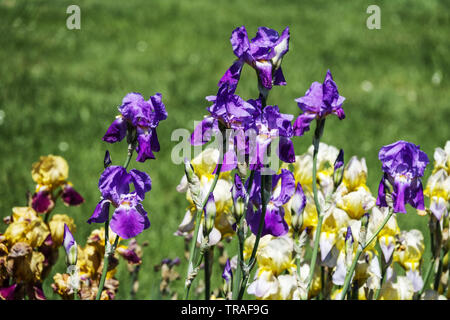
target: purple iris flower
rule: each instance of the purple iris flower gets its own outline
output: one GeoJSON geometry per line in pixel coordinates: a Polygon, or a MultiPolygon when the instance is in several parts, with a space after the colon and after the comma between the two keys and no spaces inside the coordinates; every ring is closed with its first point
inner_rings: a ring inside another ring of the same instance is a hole
{"type": "Polygon", "coordinates": [[[201,145],[211,140],[212,133],[220,131],[219,124],[225,128],[238,130],[252,127],[256,118],[261,114],[260,107],[253,100],[245,101],[239,96],[232,93],[226,86],[222,86],[219,90],[216,96],[206,96],[207,100],[214,103],[206,110],[210,112],[210,116],[204,118],[201,123],[198,124],[191,136],[191,145],[201,145]]]}
{"type": "Polygon", "coordinates": [[[231,266],[230,259],[227,259],[224,269],[223,273],[222,274],[222,278],[227,282],[225,283],[229,283],[233,276],[231,266]]]}
{"type": "Polygon", "coordinates": [[[303,112],[296,120],[294,124],[294,136],[301,136],[310,129],[310,123],[315,119],[319,119],[323,118],[329,114],[336,114],[341,120],[345,118],[345,114],[342,105],[345,99],[344,97],[339,95],[337,86],[332,77],[330,70],[328,70],[323,83],[313,82],[304,96],[296,99],[299,107],[303,112]]]}
{"type": "MultiPolygon", "coordinates": [[[[291,172],[285,169],[282,169],[281,174],[273,176],[271,197],[266,207],[266,211],[264,224],[261,237],[268,234],[275,236],[282,236],[288,232],[289,228],[284,218],[285,213],[283,206],[285,204],[291,199],[296,189],[294,176],[291,172]]],[[[254,205],[259,209],[255,212],[252,205],[249,205],[246,218],[248,224],[252,232],[257,235],[260,223],[260,218],[262,213],[261,208],[261,198],[260,194],[261,182],[261,175],[259,172],[255,172],[255,176],[253,184],[250,191],[250,199],[254,205]]]]}
{"type": "Polygon", "coordinates": [[[127,134],[128,129],[128,125],[136,128],[137,134],[137,145],[136,150],[138,154],[136,161],[143,162],[147,159],[155,159],[153,152],[158,152],[160,148],[159,142],[157,137],[156,128],[161,120],[165,120],[167,116],[164,103],[162,101],[162,95],[158,92],[147,101],[138,93],[130,93],[125,96],[119,109],[121,115],[117,116],[106,132],[102,139],[107,142],[112,143],[118,142],[124,139],[127,134]]]}
{"type": "Polygon", "coordinates": [[[151,179],[146,173],[133,169],[128,173],[125,168],[118,166],[110,166],[104,170],[99,180],[99,189],[103,197],[96,207],[93,214],[87,222],[104,223],[109,219],[109,208],[111,204],[116,208],[110,222],[110,226],[113,231],[123,239],[128,239],[136,236],[146,229],[150,227],[150,222],[144,209],[141,203],[145,196],[146,192],[150,191],[151,187],[151,179]],[[130,192],[130,186],[131,182],[134,186],[134,191],[130,192]]]}
{"type": "Polygon", "coordinates": [[[255,144],[249,147],[250,157],[250,169],[261,169],[264,165],[264,161],[267,157],[265,156],[273,140],[279,137],[280,138],[277,153],[280,159],[284,162],[291,163],[295,162],[295,153],[293,144],[291,140],[293,133],[293,128],[291,123],[293,116],[289,114],[284,114],[280,113],[278,106],[268,106],[263,109],[262,116],[257,119],[255,124],[257,134],[255,144]]]}
{"type": "Polygon", "coordinates": [[[196,126],[191,136],[191,145],[202,145],[210,141],[214,134],[223,133],[223,129],[234,129],[234,134],[223,138],[229,140],[228,145],[233,146],[225,154],[222,169],[222,171],[228,171],[234,169],[237,164],[237,157],[234,149],[235,144],[237,150],[243,150],[240,146],[246,144],[243,142],[244,131],[255,126],[255,121],[261,114],[261,106],[257,104],[255,100],[250,100],[246,101],[237,95],[233,94],[226,86],[222,86],[219,90],[216,96],[209,96],[205,98],[214,103],[207,109],[211,115],[206,117],[196,126]]]}
{"type": "Polygon", "coordinates": [[[77,244],[67,224],[64,224],[64,228],[63,245],[66,252],[66,261],[68,265],[76,265],[77,261],[77,244]]]}
{"type": "MultiPolygon", "coordinates": [[[[50,191],[46,189],[34,194],[32,198],[32,208],[37,212],[43,214],[48,212],[54,208],[55,204],[50,191]]],[[[84,202],[84,198],[68,183],[65,183],[62,187],[61,199],[66,206],[78,206],[84,202]]]]}
{"type": "Polygon", "coordinates": [[[289,51],[289,39],[290,35],[288,26],[280,36],[277,31],[266,27],[259,27],[255,37],[250,42],[245,27],[242,26],[235,29],[232,33],[230,40],[234,53],[238,58],[222,77],[218,86],[222,86],[225,82],[231,89],[234,92],[239,81],[243,65],[247,63],[257,71],[261,85],[267,89],[271,89],[273,85],[285,85],[286,83],[282,70],[280,66],[283,56],[289,51]]]}
{"type": "Polygon", "coordinates": [[[378,195],[376,204],[381,207],[388,206],[386,199],[387,188],[386,184],[389,183],[393,188],[392,192],[393,208],[394,212],[399,212],[406,213],[405,203],[408,203],[415,208],[421,210],[425,209],[424,205],[423,188],[420,178],[424,173],[426,167],[429,162],[428,156],[424,152],[420,150],[420,147],[405,141],[399,141],[392,144],[382,147],[379,153],[379,158],[382,163],[382,168],[384,174],[379,185],[378,195]]]}

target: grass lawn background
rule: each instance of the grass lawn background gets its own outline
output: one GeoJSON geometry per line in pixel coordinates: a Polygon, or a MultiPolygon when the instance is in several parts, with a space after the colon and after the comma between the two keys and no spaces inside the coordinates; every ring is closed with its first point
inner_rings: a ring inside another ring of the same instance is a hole
{"type": "MultiPolygon", "coordinates": [[[[103,166],[104,151],[109,148],[114,164],[122,164],[126,155],[126,143],[110,145],[100,139],[117,113],[117,107],[128,92],[141,92],[146,99],[157,92],[162,93],[169,117],[158,126],[158,133],[161,149],[154,160],[139,164],[133,161],[130,166],[150,173],[154,187],[144,203],[153,226],[138,237],[139,242],[147,240],[140,276],[139,299],[157,298],[160,274],[153,271],[153,265],[166,257],[183,256],[183,239],[172,236],[185,212],[187,201],[174,189],[185,171],[171,162],[171,149],[177,143],[170,140],[172,131],[177,128],[193,129],[193,120],[201,120],[209,103],[203,97],[216,94],[218,80],[235,59],[229,40],[233,28],[244,25],[252,38],[260,25],[281,31],[288,25],[291,32],[290,49],[282,64],[288,86],[273,88],[267,104],[277,104],[283,113],[300,114],[294,99],[303,95],[313,81],[323,81],[327,68],[331,70],[341,93],[347,100],[343,104],[347,119],[340,121],[332,115],[327,122],[322,141],[344,149],[346,161],[353,155],[365,157],[369,169],[368,184],[375,196],[381,174],[378,152],[381,147],[401,139],[420,145],[432,162],[434,149],[443,146],[450,137],[449,27],[450,2],[446,1],[253,1],[177,1],[173,0],[131,1],[26,1],[0,0],[0,218],[9,215],[12,207],[25,205],[25,192],[34,188],[30,172],[31,166],[41,155],[56,154],[64,157],[70,165],[69,179],[87,202],[76,208],[57,207],[53,213],[67,213],[75,219],[77,226],[76,239],[83,246],[89,233],[98,226],[86,224],[100,196],[97,185],[103,166]],[[372,3],[381,7],[381,30],[366,29],[367,8],[372,3]],[[66,8],[73,3],[81,7],[81,30],[68,30],[66,8]]],[[[428,243],[427,219],[410,210],[407,215],[399,215],[400,228],[422,230],[428,243]]],[[[246,66],[237,92],[245,99],[258,97],[254,72],[246,66]]],[[[121,282],[117,298],[128,299],[130,282],[123,263],[117,276],[121,282]]],[[[294,138],[296,154],[305,153],[313,138],[310,131],[303,138],[294,138]]],[[[62,257],[45,284],[45,292],[49,298],[56,298],[50,287],[52,274],[66,270],[62,257]]],[[[219,284],[221,271],[214,265],[214,284],[219,284]]],[[[182,295],[184,279],[174,287],[182,295]]],[[[177,269],[184,278],[186,262],[177,269]]],[[[427,179],[431,171],[430,165],[424,174],[427,179]]]]}

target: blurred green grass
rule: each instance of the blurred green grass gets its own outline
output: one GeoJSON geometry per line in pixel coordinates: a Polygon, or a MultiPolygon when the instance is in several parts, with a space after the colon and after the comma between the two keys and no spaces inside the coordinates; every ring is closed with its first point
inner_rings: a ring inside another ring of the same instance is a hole
{"type": "MultiPolygon", "coordinates": [[[[70,166],[70,180],[87,200],[82,206],[75,208],[56,207],[55,213],[69,213],[79,226],[75,236],[81,244],[96,226],[85,224],[99,198],[97,184],[105,150],[110,149],[114,163],[123,163],[126,145],[108,145],[100,139],[117,112],[117,108],[126,92],[138,91],[147,97],[161,91],[170,118],[157,127],[161,148],[156,161],[131,165],[150,174],[154,187],[144,204],[150,214],[152,227],[138,237],[138,241],[148,240],[140,275],[139,299],[157,298],[160,277],[152,267],[164,257],[183,256],[183,240],[172,235],[185,212],[186,200],[174,190],[184,172],[182,166],[176,166],[170,161],[171,149],[177,143],[170,140],[171,132],[177,128],[193,129],[193,120],[201,119],[208,104],[203,97],[216,93],[218,80],[234,59],[229,39],[232,29],[244,24],[252,37],[259,26],[267,26],[280,31],[287,25],[291,31],[290,50],[282,63],[288,86],[273,88],[268,104],[278,104],[283,113],[300,113],[293,99],[303,95],[312,81],[322,81],[326,71],[330,68],[343,96],[347,98],[344,107],[347,117],[343,122],[332,116],[327,122],[323,141],[344,149],[347,161],[352,154],[366,159],[369,170],[368,184],[375,195],[381,173],[377,155],[381,146],[403,139],[420,145],[432,160],[435,147],[442,147],[450,137],[449,26],[450,3],[446,1],[309,1],[196,1],[155,0],[117,1],[28,1],[0,0],[0,138],[0,217],[9,216],[12,206],[25,205],[25,192],[34,188],[30,173],[31,165],[40,155],[57,154],[66,158],[70,166]],[[381,30],[366,29],[367,6],[375,3],[381,7],[381,30]],[[73,3],[81,7],[81,30],[68,30],[66,8],[73,3]]],[[[401,228],[420,228],[428,241],[427,219],[418,216],[412,211],[398,218],[401,228]]],[[[246,67],[237,93],[247,99],[257,97],[254,73],[246,67]]],[[[128,299],[130,282],[123,264],[118,275],[121,282],[118,298],[128,299]]],[[[297,155],[305,152],[311,141],[311,133],[294,141],[297,155]]],[[[60,261],[51,274],[64,271],[64,264],[60,261]]],[[[52,293],[47,279],[45,291],[49,298],[57,298],[52,293]]],[[[186,265],[184,261],[178,269],[183,277],[186,265]]],[[[182,293],[183,279],[174,288],[182,293]]],[[[219,283],[219,273],[216,265],[215,284],[219,283]]],[[[426,179],[431,171],[429,166],[425,175],[426,179]]]]}

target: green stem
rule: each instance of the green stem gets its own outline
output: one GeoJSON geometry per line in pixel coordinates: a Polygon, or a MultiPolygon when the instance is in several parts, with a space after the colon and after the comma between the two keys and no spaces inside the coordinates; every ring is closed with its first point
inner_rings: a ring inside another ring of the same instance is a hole
{"type": "Polygon", "coordinates": [[[209,248],[205,250],[204,255],[205,262],[204,264],[205,288],[205,300],[209,300],[210,298],[210,280],[211,272],[210,257],[211,249],[209,248]]]}
{"type": "Polygon", "coordinates": [[[105,224],[105,251],[103,267],[102,274],[100,281],[96,298],[96,300],[100,300],[106,278],[106,277],[108,270],[109,260],[112,255],[113,255],[116,248],[119,240],[119,236],[117,234],[113,245],[110,251],[108,251],[109,243],[109,237],[106,236],[107,234],[106,230],[108,230],[109,226],[107,221],[105,224]]]}
{"type": "Polygon", "coordinates": [[[341,300],[343,300],[348,290],[356,265],[361,254],[370,244],[378,235],[392,216],[393,215],[393,211],[391,208],[389,213],[381,224],[376,231],[369,240],[359,246],[350,268],[346,275],[344,284],[343,289],[341,293],[341,300]]]}
{"type": "Polygon", "coordinates": [[[259,226],[255,241],[249,262],[247,265],[238,298],[238,301],[242,299],[249,276],[255,264],[256,260],[256,255],[259,245],[260,240],[264,226],[266,212],[267,206],[266,192],[268,191],[268,195],[270,196],[271,182],[272,175],[261,175],[261,199],[262,211],[259,222],[259,226]]]}
{"type": "Polygon", "coordinates": [[[444,251],[441,247],[440,254],[440,255],[438,259],[438,267],[437,272],[435,276],[434,283],[434,290],[437,291],[438,291],[442,273],[443,266],[442,259],[443,261],[444,251]]]}
{"type": "Polygon", "coordinates": [[[244,231],[240,224],[237,232],[239,249],[238,247],[238,258],[236,270],[233,280],[232,299],[235,300],[239,298],[240,287],[242,276],[243,268],[242,270],[242,265],[244,262],[243,252],[244,250],[244,231]]]}
{"type": "Polygon", "coordinates": [[[132,157],[134,149],[135,149],[136,144],[134,143],[130,143],[128,146],[128,150],[127,157],[123,166],[126,170],[128,166],[132,157]]]}
{"type": "MultiPolygon", "coordinates": [[[[189,259],[187,274],[186,279],[190,276],[190,272],[194,269],[193,264],[194,256],[197,256],[198,254],[197,246],[196,246],[199,230],[200,222],[202,214],[203,209],[210,195],[214,190],[219,178],[221,171],[223,159],[222,155],[222,161],[219,161],[214,179],[212,184],[207,194],[204,198],[201,204],[201,208],[197,208],[194,234],[191,245],[189,259]]],[[[188,299],[189,295],[190,288],[192,284],[191,280],[185,287],[185,299],[188,299]]]]}
{"type": "Polygon", "coordinates": [[[313,155],[312,181],[312,185],[315,205],[318,217],[318,222],[316,230],[313,250],[310,267],[310,270],[308,278],[307,290],[308,294],[311,287],[314,273],[314,271],[317,260],[321,230],[324,216],[322,215],[317,192],[317,156],[319,151],[320,139],[322,135],[325,123],[325,119],[320,119],[316,121],[316,126],[315,133],[313,139],[313,144],[314,148],[313,155]]]}
{"type": "MultiPolygon", "coordinates": [[[[233,278],[232,297],[233,300],[237,300],[239,297],[243,269],[242,267],[244,263],[244,254],[243,256],[245,242],[245,238],[243,226],[241,222],[243,218],[242,215],[237,222],[238,226],[237,234],[238,240],[238,257],[237,266],[235,274],[233,278]]],[[[244,216],[247,210],[249,202],[249,194],[254,178],[254,170],[252,170],[248,179],[245,202],[244,207],[244,216]]]]}

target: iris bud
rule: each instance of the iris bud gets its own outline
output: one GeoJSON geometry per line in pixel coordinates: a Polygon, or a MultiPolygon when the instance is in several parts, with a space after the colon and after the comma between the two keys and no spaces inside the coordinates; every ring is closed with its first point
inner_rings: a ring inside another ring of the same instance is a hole
{"type": "Polygon", "coordinates": [[[343,149],[340,149],[338,156],[334,164],[333,180],[335,188],[337,188],[341,183],[343,179],[344,169],[344,154],[343,149]]]}
{"type": "Polygon", "coordinates": [[[291,223],[294,230],[299,231],[301,228],[303,224],[303,214],[306,204],[306,197],[303,191],[302,187],[300,183],[297,183],[296,191],[295,192],[292,198],[291,203],[291,223]]]}
{"type": "Polygon", "coordinates": [[[78,251],[77,244],[70,230],[66,224],[64,224],[64,238],[63,243],[66,253],[66,262],[67,266],[76,265],[77,261],[77,253],[78,251]]]}
{"type": "Polygon", "coordinates": [[[216,207],[214,198],[213,193],[211,193],[204,208],[205,222],[205,227],[203,231],[205,237],[209,235],[212,230],[214,226],[215,217],[216,213],[216,207]]]}

